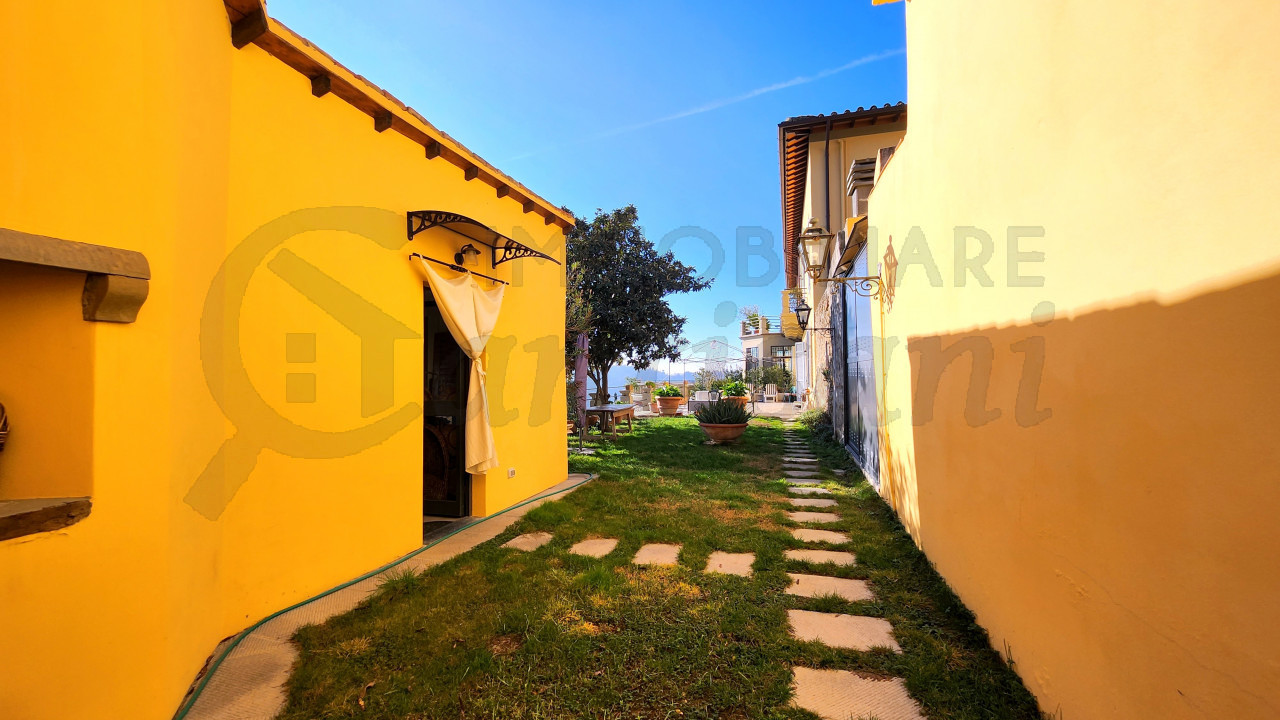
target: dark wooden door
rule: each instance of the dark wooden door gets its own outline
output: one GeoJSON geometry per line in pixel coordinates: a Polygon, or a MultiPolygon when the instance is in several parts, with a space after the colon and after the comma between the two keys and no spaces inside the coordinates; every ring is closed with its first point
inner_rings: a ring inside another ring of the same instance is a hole
{"type": "Polygon", "coordinates": [[[462,517],[470,514],[470,476],[464,468],[466,401],[470,367],[470,361],[452,337],[430,292],[426,291],[424,307],[424,410],[423,457],[423,515],[462,517]]]}

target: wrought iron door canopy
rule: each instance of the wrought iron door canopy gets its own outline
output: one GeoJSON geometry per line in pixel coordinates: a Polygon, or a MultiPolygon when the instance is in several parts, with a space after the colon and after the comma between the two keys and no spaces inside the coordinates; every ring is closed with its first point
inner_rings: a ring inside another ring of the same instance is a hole
{"type": "Polygon", "coordinates": [[[452,212],[432,210],[410,211],[407,216],[407,237],[411,240],[420,232],[439,227],[486,246],[491,249],[491,262],[493,267],[511,260],[531,257],[549,260],[559,265],[559,261],[548,255],[533,249],[471,218],[452,212]]]}

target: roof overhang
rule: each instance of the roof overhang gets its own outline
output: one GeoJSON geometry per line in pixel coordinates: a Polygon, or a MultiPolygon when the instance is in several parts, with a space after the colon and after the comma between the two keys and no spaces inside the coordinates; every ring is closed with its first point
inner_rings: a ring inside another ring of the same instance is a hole
{"type": "Polygon", "coordinates": [[[808,148],[811,137],[816,131],[823,134],[853,129],[898,123],[906,119],[907,104],[900,102],[895,105],[876,106],[827,115],[791,117],[779,124],[780,179],[782,208],[784,264],[787,287],[795,287],[798,270],[798,252],[797,241],[804,223],[803,210],[808,172],[808,148]]]}
{"type": "Polygon", "coordinates": [[[567,231],[576,221],[572,213],[549,202],[502,172],[426,120],[423,116],[390,94],[353,72],[311,43],[268,15],[262,0],[223,0],[231,28],[232,44],[237,48],[255,45],[308,78],[311,83],[312,94],[321,97],[330,93],[372,117],[372,130],[379,132],[393,130],[422,145],[427,159],[442,159],[460,168],[466,182],[477,181],[492,187],[498,198],[506,198],[521,204],[524,212],[540,215],[546,225],[554,224],[567,231]]]}

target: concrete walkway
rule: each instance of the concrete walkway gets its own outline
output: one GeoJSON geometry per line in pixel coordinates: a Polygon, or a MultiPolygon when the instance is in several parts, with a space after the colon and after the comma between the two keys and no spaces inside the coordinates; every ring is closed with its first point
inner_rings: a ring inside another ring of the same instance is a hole
{"type": "MultiPolygon", "coordinates": [[[[286,699],[284,688],[298,651],[290,638],[305,624],[320,624],[333,617],[351,610],[377,590],[388,574],[411,570],[418,572],[441,563],[496,537],[538,505],[563,496],[591,478],[586,475],[574,474],[519,506],[483,519],[381,572],[286,611],[251,629],[211,672],[201,690],[200,681],[194,686],[200,693],[183,720],[270,720],[283,709],[286,699]]],[[[533,533],[509,542],[507,546],[530,550],[552,538],[548,533],[533,533]]]]}

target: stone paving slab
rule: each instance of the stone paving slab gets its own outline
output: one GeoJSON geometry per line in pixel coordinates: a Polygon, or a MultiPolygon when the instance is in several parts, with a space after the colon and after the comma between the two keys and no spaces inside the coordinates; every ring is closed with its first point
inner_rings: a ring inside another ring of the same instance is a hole
{"type": "Polygon", "coordinates": [[[791,521],[801,523],[828,523],[837,522],[841,519],[839,515],[832,513],[800,511],[786,513],[791,521]]]}
{"type": "Polygon", "coordinates": [[[523,551],[534,551],[552,540],[552,534],[545,532],[537,532],[527,534],[519,535],[501,546],[523,551]]]}
{"type": "Polygon", "coordinates": [[[570,553],[596,558],[600,558],[605,556],[612,552],[616,547],[619,541],[611,538],[595,538],[581,541],[573,545],[569,550],[570,553]]]}
{"type": "Polygon", "coordinates": [[[813,472],[817,470],[816,466],[812,465],[805,465],[797,463],[783,463],[782,468],[785,471],[790,471],[813,472]]]}
{"type": "Polygon", "coordinates": [[[787,484],[791,486],[807,486],[818,485],[822,481],[814,477],[794,477],[788,476],[786,479],[787,484]]]}
{"type": "Polygon", "coordinates": [[[831,491],[825,488],[817,487],[802,487],[792,486],[787,489],[793,493],[804,495],[831,495],[831,491]]]}
{"type": "Polygon", "coordinates": [[[792,636],[801,641],[816,641],[830,647],[863,651],[878,647],[887,647],[898,653],[903,652],[893,637],[891,623],[881,618],[791,609],[787,611],[792,636]]]}
{"type": "Polygon", "coordinates": [[[710,554],[705,572],[727,574],[746,577],[752,575],[752,567],[755,557],[754,553],[731,553],[716,551],[710,554]]]}
{"type": "Polygon", "coordinates": [[[816,714],[825,720],[843,720],[871,718],[878,720],[926,720],[919,706],[908,694],[903,680],[899,678],[883,678],[842,670],[831,670],[794,667],[793,672],[793,706],[816,714]]]}
{"type": "Polygon", "coordinates": [[[790,505],[797,507],[833,507],[837,505],[837,501],[833,499],[809,498],[789,498],[790,505]]]}
{"type": "Polygon", "coordinates": [[[817,464],[817,459],[813,457],[803,457],[792,455],[790,456],[783,456],[783,462],[790,462],[806,464],[817,464]]]}
{"type": "Polygon", "coordinates": [[[663,566],[672,566],[677,564],[680,550],[682,546],[678,544],[646,544],[640,548],[631,563],[638,565],[663,566]]]}
{"type": "Polygon", "coordinates": [[[816,477],[820,474],[815,468],[804,467],[806,468],[788,468],[784,470],[784,476],[791,476],[807,478],[816,477]]]}
{"type": "Polygon", "coordinates": [[[785,593],[796,596],[812,598],[833,595],[852,602],[874,600],[874,595],[871,591],[866,581],[807,574],[787,573],[792,582],[785,593]]]}
{"type": "Polygon", "coordinates": [[[837,551],[806,549],[793,549],[784,551],[785,557],[789,560],[799,561],[817,564],[824,564],[829,563],[842,566],[856,565],[856,556],[852,553],[841,551],[837,551]]]}
{"type": "Polygon", "coordinates": [[[803,528],[799,528],[792,531],[792,536],[804,542],[822,542],[834,544],[846,544],[851,542],[851,538],[846,534],[827,530],[803,528]]]}

